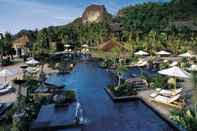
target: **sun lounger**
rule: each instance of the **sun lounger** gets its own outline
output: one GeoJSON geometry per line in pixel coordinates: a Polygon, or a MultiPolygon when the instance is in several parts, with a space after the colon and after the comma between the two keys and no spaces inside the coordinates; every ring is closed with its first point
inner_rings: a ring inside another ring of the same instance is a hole
{"type": "Polygon", "coordinates": [[[178,63],[179,62],[175,61],[173,62],[168,66],[172,67],[177,65],[178,63]]]}
{"type": "Polygon", "coordinates": [[[12,88],[12,86],[8,85],[10,86],[5,87],[5,88],[0,90],[0,94],[5,94],[9,92],[12,88]]]}
{"type": "Polygon", "coordinates": [[[149,63],[145,60],[141,60],[141,59],[134,65],[137,66],[141,67],[147,65],[149,63]]]}
{"type": "Polygon", "coordinates": [[[181,99],[181,94],[176,95],[171,97],[164,96],[157,94],[159,95],[155,95],[155,97],[151,97],[151,101],[158,102],[156,103],[161,103],[172,107],[179,108],[180,109],[184,107],[184,101],[185,100],[181,99]]]}
{"type": "Polygon", "coordinates": [[[0,86],[0,90],[5,88],[9,85],[7,84],[1,84],[0,86]]]}
{"type": "Polygon", "coordinates": [[[174,96],[181,93],[183,89],[184,88],[180,88],[178,89],[171,90],[161,89],[163,90],[159,91],[159,95],[160,94],[164,96],[170,96],[168,97],[173,96],[174,96]]]}

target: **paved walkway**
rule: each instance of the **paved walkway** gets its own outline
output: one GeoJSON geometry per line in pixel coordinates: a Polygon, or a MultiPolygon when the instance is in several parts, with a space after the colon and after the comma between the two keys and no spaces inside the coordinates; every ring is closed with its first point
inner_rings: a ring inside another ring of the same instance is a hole
{"type": "MultiPolygon", "coordinates": [[[[7,81],[10,83],[12,83],[12,80],[16,78],[22,78],[23,72],[22,74],[22,69],[19,67],[26,64],[25,63],[21,61],[21,62],[17,60],[17,64],[12,65],[4,67],[0,67],[0,70],[5,69],[12,70],[10,71],[18,72],[14,75],[9,77],[7,77],[7,81]]],[[[16,93],[9,93],[11,94],[1,95],[0,98],[0,103],[11,102],[15,102],[16,100],[16,93]]],[[[52,70],[52,69],[47,66],[49,65],[45,65],[44,69],[44,73],[45,72],[49,73],[56,72],[56,70],[52,70]]],[[[4,78],[0,77],[0,84],[3,84],[5,82],[4,78]]]]}
{"type": "MultiPolygon", "coordinates": [[[[154,92],[154,90],[144,90],[146,91],[142,91],[138,93],[139,96],[143,98],[149,103],[151,103],[152,106],[157,110],[164,115],[168,117],[170,116],[170,113],[173,109],[174,110],[176,109],[166,105],[153,102],[151,102],[150,97],[149,99],[150,94],[154,92]]],[[[184,80],[186,81],[182,84],[183,90],[183,94],[186,99],[185,99],[188,107],[189,105],[190,107],[191,102],[192,90],[192,84],[191,80],[184,80]]]]}

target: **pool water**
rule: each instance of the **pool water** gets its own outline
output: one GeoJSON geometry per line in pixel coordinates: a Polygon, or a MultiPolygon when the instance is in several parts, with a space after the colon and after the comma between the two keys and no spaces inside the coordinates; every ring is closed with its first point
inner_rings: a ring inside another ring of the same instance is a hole
{"type": "Polygon", "coordinates": [[[144,67],[130,67],[127,72],[127,74],[126,72],[124,78],[135,77],[139,77],[143,75],[143,74],[147,76],[151,77],[157,74],[157,70],[155,69],[144,67]]]}
{"type": "Polygon", "coordinates": [[[162,119],[147,106],[143,102],[138,100],[130,102],[118,103],[114,103],[105,91],[104,88],[108,85],[113,81],[111,75],[103,69],[99,68],[97,64],[88,62],[87,64],[86,62],[77,64],[73,71],[69,74],[65,75],[52,75],[48,78],[47,82],[59,85],[65,84],[65,89],[74,89],[77,93],[77,98],[81,104],[84,112],[84,118],[88,122],[84,126],[80,127],[85,131],[148,131],[146,130],[155,131],[173,131],[175,130],[171,125],[167,123],[162,119]]]}

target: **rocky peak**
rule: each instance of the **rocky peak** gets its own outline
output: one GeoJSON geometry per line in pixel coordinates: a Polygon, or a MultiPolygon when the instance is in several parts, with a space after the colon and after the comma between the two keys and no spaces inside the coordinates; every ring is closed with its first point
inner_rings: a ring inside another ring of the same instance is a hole
{"type": "Polygon", "coordinates": [[[104,17],[105,13],[106,15],[107,13],[106,9],[104,5],[91,5],[87,7],[84,12],[82,16],[82,23],[88,23],[97,22],[95,23],[102,21],[104,17]]]}

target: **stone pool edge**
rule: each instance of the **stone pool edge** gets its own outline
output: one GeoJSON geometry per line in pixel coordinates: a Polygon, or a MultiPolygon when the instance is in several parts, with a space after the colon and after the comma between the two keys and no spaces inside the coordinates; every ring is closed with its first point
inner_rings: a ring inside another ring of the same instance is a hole
{"type": "Polygon", "coordinates": [[[178,126],[171,120],[164,115],[162,114],[149,103],[148,101],[141,97],[136,95],[132,96],[126,96],[118,97],[114,96],[114,95],[110,90],[109,88],[105,87],[104,89],[114,103],[128,102],[131,101],[136,100],[140,100],[142,102],[149,108],[157,115],[168,124],[176,131],[186,131],[186,129],[181,128],[178,126]]]}

